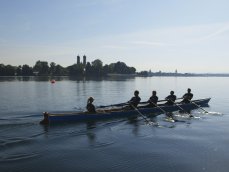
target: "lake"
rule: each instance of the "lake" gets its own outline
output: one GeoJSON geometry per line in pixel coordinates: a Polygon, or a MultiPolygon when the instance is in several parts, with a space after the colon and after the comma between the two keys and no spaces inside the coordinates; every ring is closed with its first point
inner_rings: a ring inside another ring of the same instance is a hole
{"type": "Polygon", "coordinates": [[[198,172],[202,171],[213,172],[227,172],[229,168],[228,161],[229,157],[229,136],[229,99],[228,95],[229,77],[138,77],[128,78],[122,77],[116,78],[88,79],[79,79],[64,77],[49,78],[45,77],[0,77],[0,172],[10,172],[53,171],[57,172],[70,171],[125,171],[136,172],[140,171],[149,172],[155,171],[168,172],[198,172]],[[190,118],[186,115],[176,113],[177,122],[168,121],[164,114],[150,119],[158,122],[159,126],[147,125],[141,116],[133,120],[124,118],[88,123],[68,123],[44,126],[39,124],[43,117],[41,112],[48,111],[72,111],[85,110],[87,98],[92,95],[95,99],[94,104],[98,106],[126,102],[132,97],[135,90],[139,90],[142,101],[148,100],[153,90],[157,91],[158,96],[162,101],[172,89],[179,98],[186,92],[187,88],[191,88],[195,99],[212,97],[208,107],[203,108],[211,113],[204,113],[200,108],[191,112],[196,118],[190,118]],[[55,85],[50,83],[49,79],[56,79],[55,85]]]}

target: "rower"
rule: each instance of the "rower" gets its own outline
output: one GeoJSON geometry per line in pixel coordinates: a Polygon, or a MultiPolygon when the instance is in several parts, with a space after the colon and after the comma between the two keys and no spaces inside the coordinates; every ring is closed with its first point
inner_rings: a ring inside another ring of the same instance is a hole
{"type": "Polygon", "coordinates": [[[164,104],[169,105],[173,105],[176,99],[176,95],[174,95],[174,91],[170,91],[170,95],[165,98],[165,100],[166,100],[168,101],[164,104]]]}
{"type": "Polygon", "coordinates": [[[136,109],[139,103],[140,103],[141,99],[139,96],[139,92],[137,89],[134,93],[134,97],[132,97],[128,102],[131,106],[131,110],[134,106],[136,109]]]}
{"type": "Polygon", "coordinates": [[[89,113],[96,113],[95,106],[91,103],[93,103],[94,99],[93,97],[89,97],[87,101],[87,106],[86,107],[89,113]]]}
{"type": "Polygon", "coordinates": [[[187,93],[184,94],[182,98],[184,99],[180,102],[187,104],[185,103],[190,103],[190,102],[193,97],[193,93],[192,95],[191,90],[189,87],[187,90],[187,93]]]}
{"type": "Polygon", "coordinates": [[[156,91],[152,91],[152,95],[149,99],[148,102],[150,107],[156,107],[157,105],[158,100],[158,96],[155,94],[157,94],[156,91]]]}
{"type": "Polygon", "coordinates": [[[152,91],[152,95],[147,102],[148,103],[150,103],[144,106],[141,106],[141,108],[148,108],[153,107],[157,107],[158,98],[156,94],[157,94],[156,91],[152,91]]]}

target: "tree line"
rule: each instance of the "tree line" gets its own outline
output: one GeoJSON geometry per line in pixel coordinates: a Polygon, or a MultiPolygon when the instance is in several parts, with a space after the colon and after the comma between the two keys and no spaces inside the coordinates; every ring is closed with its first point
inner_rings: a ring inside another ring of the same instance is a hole
{"type": "Polygon", "coordinates": [[[136,70],[134,67],[130,67],[128,66],[123,62],[117,61],[119,62],[108,64],[110,65],[103,65],[103,62],[99,59],[97,59],[91,62],[87,62],[86,65],[82,64],[83,63],[76,64],[70,65],[72,66],[64,67],[62,66],[53,62],[49,63],[45,61],[37,61],[33,67],[30,66],[26,64],[17,66],[8,65],[0,64],[0,76],[53,76],[105,76],[110,73],[113,74],[135,74],[136,70]]]}

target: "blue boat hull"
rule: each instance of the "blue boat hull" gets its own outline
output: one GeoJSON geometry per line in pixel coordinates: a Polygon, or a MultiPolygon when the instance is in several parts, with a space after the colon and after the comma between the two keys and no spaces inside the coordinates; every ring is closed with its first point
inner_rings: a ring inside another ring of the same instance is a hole
{"type": "Polygon", "coordinates": [[[183,109],[186,111],[189,111],[198,108],[198,106],[202,107],[207,106],[209,101],[210,101],[210,97],[205,99],[201,99],[193,101],[195,103],[181,104],[169,106],[167,105],[160,105],[160,108],[156,107],[146,108],[139,108],[138,111],[134,110],[121,110],[121,109],[117,111],[117,109],[113,111],[112,110],[112,109],[108,111],[101,111],[98,113],[93,114],[85,112],[75,112],[55,113],[51,113],[45,112],[44,115],[44,119],[39,123],[43,124],[46,124],[60,122],[70,122],[77,121],[75,122],[86,121],[102,120],[114,118],[130,117],[134,117],[139,115],[139,111],[143,114],[145,115],[156,116],[162,113],[167,112],[174,112],[183,109]]]}

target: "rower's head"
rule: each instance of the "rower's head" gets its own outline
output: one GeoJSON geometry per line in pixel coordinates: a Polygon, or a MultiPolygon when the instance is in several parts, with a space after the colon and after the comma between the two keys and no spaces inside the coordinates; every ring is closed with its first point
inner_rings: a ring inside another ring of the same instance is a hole
{"type": "Polygon", "coordinates": [[[156,96],[154,95],[156,95],[156,91],[152,91],[152,95],[156,96]]]}
{"type": "Polygon", "coordinates": [[[93,97],[89,97],[88,99],[88,103],[92,103],[94,100],[94,98],[93,97]]]}
{"type": "Polygon", "coordinates": [[[187,92],[190,93],[191,91],[190,87],[189,89],[188,87],[187,92]]]}
{"type": "Polygon", "coordinates": [[[135,96],[138,96],[139,95],[139,91],[137,89],[134,93],[135,96]]]}
{"type": "Polygon", "coordinates": [[[174,95],[174,91],[170,91],[170,95],[174,95]]]}

